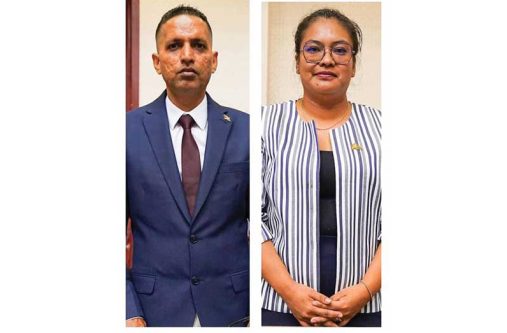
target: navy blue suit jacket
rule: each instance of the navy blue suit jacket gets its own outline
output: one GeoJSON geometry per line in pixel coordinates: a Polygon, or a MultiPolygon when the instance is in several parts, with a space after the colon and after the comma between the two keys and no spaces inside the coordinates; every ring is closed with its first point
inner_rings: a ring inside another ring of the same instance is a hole
{"type": "Polygon", "coordinates": [[[151,103],[128,113],[127,118],[126,142],[127,208],[132,221],[133,243],[133,265],[131,270],[127,270],[126,293],[127,317],[142,316],[149,326],[192,326],[197,312],[202,326],[225,326],[249,315],[249,244],[247,232],[249,178],[249,114],[218,105],[208,94],[208,129],[204,162],[196,204],[194,218],[189,214],[172,144],[165,104],[166,91],[161,96],[151,103]]]}

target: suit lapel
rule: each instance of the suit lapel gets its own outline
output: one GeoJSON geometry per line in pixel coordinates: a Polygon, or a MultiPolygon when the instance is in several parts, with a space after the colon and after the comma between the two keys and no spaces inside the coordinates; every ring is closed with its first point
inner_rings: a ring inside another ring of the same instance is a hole
{"type": "Polygon", "coordinates": [[[191,219],[186,202],[177,165],[171,137],[169,130],[169,126],[165,102],[166,93],[164,92],[158,99],[153,102],[151,106],[146,112],[143,119],[143,124],[151,146],[155,155],[160,168],[167,184],[181,212],[190,224],[191,219]]]}
{"type": "Polygon", "coordinates": [[[228,117],[226,111],[215,102],[207,94],[208,104],[208,129],[203,170],[201,175],[200,184],[195,207],[194,219],[198,214],[207,198],[219,168],[227,141],[228,135],[234,121],[228,117]]]}

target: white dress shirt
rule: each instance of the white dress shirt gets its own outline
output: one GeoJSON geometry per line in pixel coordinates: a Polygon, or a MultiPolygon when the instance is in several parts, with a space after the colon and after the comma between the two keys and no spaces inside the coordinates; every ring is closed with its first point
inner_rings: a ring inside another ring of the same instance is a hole
{"type": "Polygon", "coordinates": [[[203,167],[205,150],[207,135],[207,97],[206,95],[199,105],[190,111],[187,112],[183,111],[173,104],[167,96],[165,101],[169,124],[171,137],[172,141],[178,168],[181,177],[182,168],[181,167],[181,161],[182,139],[184,130],[178,122],[181,116],[188,114],[193,118],[196,124],[192,127],[191,132],[198,147],[200,158],[201,172],[203,167]]]}
{"type": "MultiPolygon", "coordinates": [[[[181,163],[182,159],[181,155],[182,147],[183,128],[178,122],[181,116],[188,114],[193,118],[196,124],[192,127],[191,132],[194,139],[198,147],[200,159],[201,172],[203,167],[208,127],[207,126],[207,97],[205,94],[204,98],[198,106],[187,112],[183,111],[173,104],[167,96],[165,101],[169,124],[171,137],[172,141],[178,168],[181,177],[182,170],[181,163]]],[[[193,326],[196,327],[201,327],[197,313],[196,315],[193,326]]]]}

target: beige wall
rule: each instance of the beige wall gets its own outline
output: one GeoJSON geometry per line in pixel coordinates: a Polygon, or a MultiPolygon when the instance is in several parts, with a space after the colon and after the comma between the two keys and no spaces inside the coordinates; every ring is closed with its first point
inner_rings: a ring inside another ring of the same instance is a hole
{"type": "Polygon", "coordinates": [[[294,35],[298,24],[302,18],[313,11],[323,7],[328,7],[337,9],[357,23],[361,27],[363,34],[363,46],[358,58],[356,74],[349,87],[348,98],[352,101],[369,105],[381,109],[380,89],[380,3],[335,3],[265,3],[263,10],[263,24],[269,24],[263,30],[264,47],[263,58],[263,90],[262,94],[263,104],[270,104],[291,99],[296,99],[302,96],[302,90],[299,78],[295,72],[294,47],[294,35]]]}
{"type": "Polygon", "coordinates": [[[162,16],[166,11],[178,5],[183,4],[195,7],[202,11],[207,17],[213,30],[213,49],[218,52],[218,67],[209,84],[207,90],[218,103],[248,112],[249,98],[249,16],[249,5],[248,0],[218,0],[208,1],[204,0],[184,1],[140,0],[140,92],[140,106],[155,100],[165,88],[165,84],[161,76],[156,73],[152,66],[151,54],[156,51],[155,36],[156,27],[162,16]]]}

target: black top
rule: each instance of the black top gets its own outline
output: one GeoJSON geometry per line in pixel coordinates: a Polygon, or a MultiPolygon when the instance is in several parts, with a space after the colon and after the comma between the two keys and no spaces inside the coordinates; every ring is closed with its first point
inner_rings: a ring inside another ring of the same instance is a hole
{"type": "Polygon", "coordinates": [[[320,234],[327,236],[337,236],[336,204],[336,184],[333,151],[320,151],[320,202],[319,212],[320,220],[320,234]]]}

